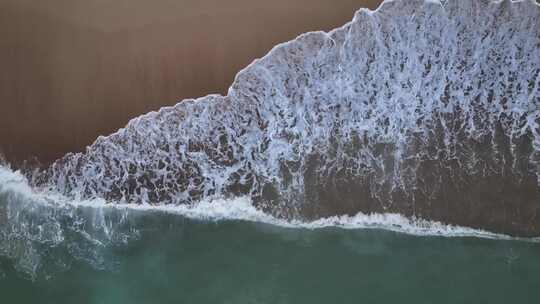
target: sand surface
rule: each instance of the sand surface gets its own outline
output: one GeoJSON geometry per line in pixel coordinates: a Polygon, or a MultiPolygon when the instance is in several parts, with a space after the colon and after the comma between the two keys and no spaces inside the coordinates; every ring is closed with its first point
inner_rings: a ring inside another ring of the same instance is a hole
{"type": "Polygon", "coordinates": [[[0,120],[0,149],[12,163],[35,157],[45,164],[71,151],[81,151],[98,136],[108,134],[125,125],[130,118],[186,98],[203,96],[212,93],[225,93],[236,73],[254,59],[262,56],[276,44],[292,39],[302,32],[314,30],[329,30],[348,22],[359,7],[377,8],[379,1],[365,0],[275,0],[271,1],[249,0],[114,0],[52,0],[46,1],[24,0],[0,0],[0,100],[2,116],[0,120]]]}

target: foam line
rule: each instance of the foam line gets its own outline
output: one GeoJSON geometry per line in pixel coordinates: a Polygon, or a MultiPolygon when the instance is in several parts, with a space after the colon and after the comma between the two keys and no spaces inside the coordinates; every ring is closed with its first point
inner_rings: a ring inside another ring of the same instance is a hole
{"type": "Polygon", "coordinates": [[[263,223],[293,229],[321,229],[331,227],[345,229],[380,229],[420,236],[469,237],[476,237],[494,239],[518,239],[532,241],[538,241],[533,238],[516,238],[501,234],[493,233],[487,231],[444,224],[439,222],[420,219],[410,219],[398,214],[391,213],[385,214],[367,214],[359,213],[354,216],[335,216],[308,222],[296,220],[289,221],[271,216],[254,207],[249,197],[241,197],[233,199],[215,199],[202,201],[196,204],[184,205],[117,204],[107,203],[101,199],[74,201],[59,194],[53,193],[37,193],[29,186],[25,178],[18,172],[14,172],[4,167],[0,167],[0,193],[10,193],[22,196],[36,203],[55,208],[69,208],[88,207],[97,209],[134,210],[175,214],[196,220],[229,221],[234,220],[263,223]]]}

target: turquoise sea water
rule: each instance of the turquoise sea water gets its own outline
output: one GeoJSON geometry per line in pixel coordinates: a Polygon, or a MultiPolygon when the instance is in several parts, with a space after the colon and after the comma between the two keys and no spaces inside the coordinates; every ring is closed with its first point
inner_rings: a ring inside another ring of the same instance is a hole
{"type": "Polygon", "coordinates": [[[50,266],[44,258],[41,267],[50,271],[43,271],[33,279],[16,268],[14,259],[4,256],[0,263],[0,303],[264,303],[506,303],[538,303],[540,296],[540,244],[526,241],[484,239],[472,237],[422,237],[381,230],[326,228],[313,230],[296,228],[286,228],[265,224],[240,221],[208,221],[187,219],[179,215],[148,211],[140,211],[130,215],[128,230],[137,231],[136,236],[125,242],[112,243],[100,251],[99,258],[91,259],[82,255],[73,259],[73,246],[77,247],[77,239],[73,238],[61,249],[42,250],[41,256],[49,256],[50,266]]]}

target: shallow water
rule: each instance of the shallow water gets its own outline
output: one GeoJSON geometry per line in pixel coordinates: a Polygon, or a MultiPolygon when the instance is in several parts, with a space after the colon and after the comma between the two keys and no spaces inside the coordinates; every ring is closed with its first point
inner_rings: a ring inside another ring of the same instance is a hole
{"type": "Polygon", "coordinates": [[[381,230],[326,228],[316,230],[278,227],[273,225],[240,221],[211,221],[191,220],[179,215],[144,210],[131,218],[131,228],[137,227],[137,238],[107,246],[101,256],[109,260],[102,268],[84,259],[63,259],[69,266],[60,271],[56,270],[32,280],[15,270],[13,262],[6,258],[1,259],[0,293],[4,303],[290,303],[510,303],[535,303],[540,295],[538,285],[540,270],[540,244],[534,242],[484,239],[471,237],[422,237],[381,230]]]}
{"type": "Polygon", "coordinates": [[[426,221],[409,221],[402,217],[390,215],[371,216],[361,215],[350,218],[333,218],[311,223],[285,223],[254,209],[247,201],[240,199],[197,203],[194,207],[106,206],[100,201],[74,202],[60,196],[31,189],[19,173],[3,169],[0,175],[0,303],[325,303],[536,303],[540,293],[540,241],[531,239],[517,240],[481,231],[426,221]]]}

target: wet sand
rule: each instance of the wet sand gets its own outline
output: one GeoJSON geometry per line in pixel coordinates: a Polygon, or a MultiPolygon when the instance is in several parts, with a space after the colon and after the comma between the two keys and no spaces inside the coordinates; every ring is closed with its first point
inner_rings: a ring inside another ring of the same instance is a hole
{"type": "Polygon", "coordinates": [[[359,7],[375,8],[380,1],[364,0],[294,0],[255,1],[251,0],[162,0],[154,1],[56,0],[46,1],[18,0],[0,0],[0,110],[0,149],[13,164],[34,157],[46,164],[68,152],[81,151],[98,136],[108,134],[125,125],[129,119],[186,98],[203,96],[212,93],[225,93],[236,73],[254,59],[262,56],[276,44],[289,40],[303,32],[314,30],[329,30],[348,22],[359,7]]]}

